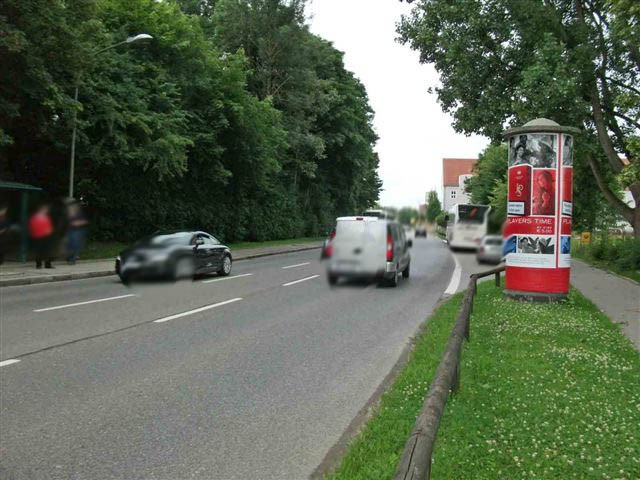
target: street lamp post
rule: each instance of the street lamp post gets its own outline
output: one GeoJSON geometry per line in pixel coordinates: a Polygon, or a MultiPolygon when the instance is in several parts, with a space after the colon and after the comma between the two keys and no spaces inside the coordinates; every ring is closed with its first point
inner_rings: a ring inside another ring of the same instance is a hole
{"type": "MultiPolygon", "coordinates": [[[[77,131],[77,109],[74,109],[72,121],[73,126],[72,133],[70,158],[69,179],[69,185],[68,196],[72,199],[74,195],[74,183],[75,161],[75,151],[77,131]]],[[[118,43],[102,49],[95,52],[96,55],[124,44],[130,44],[141,40],[152,39],[153,37],[148,34],[143,33],[137,35],[128,37],[127,39],[118,43]]],[[[74,100],[77,104],[78,98],[79,82],[77,79],[74,94],[74,100]]]]}

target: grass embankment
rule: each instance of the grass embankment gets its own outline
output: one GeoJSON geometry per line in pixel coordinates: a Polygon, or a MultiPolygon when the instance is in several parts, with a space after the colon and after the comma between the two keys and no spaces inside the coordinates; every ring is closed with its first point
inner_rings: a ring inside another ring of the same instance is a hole
{"type": "MultiPolygon", "coordinates": [[[[501,290],[487,282],[479,285],[471,323],[471,342],[464,347],[460,393],[449,398],[438,436],[432,474],[433,479],[592,478],[640,478],[640,356],[612,322],[574,289],[566,303],[549,305],[521,303],[503,298],[501,290]]],[[[350,449],[333,479],[384,479],[392,476],[451,327],[460,299],[454,298],[434,315],[426,332],[418,341],[415,352],[398,381],[384,398],[380,409],[350,449]]]]}
{"type": "MultiPolygon", "coordinates": [[[[88,241],[81,253],[82,260],[95,259],[108,259],[113,258],[123,250],[131,245],[119,242],[88,241]]],[[[267,241],[263,242],[242,242],[234,243],[227,245],[233,250],[238,250],[276,246],[320,242],[324,238],[317,238],[303,237],[303,238],[267,241]]]]}

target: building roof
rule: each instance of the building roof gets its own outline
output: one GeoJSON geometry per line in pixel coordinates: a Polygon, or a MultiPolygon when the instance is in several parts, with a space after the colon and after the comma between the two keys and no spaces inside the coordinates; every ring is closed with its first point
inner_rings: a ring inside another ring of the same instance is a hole
{"type": "Polygon", "coordinates": [[[42,188],[26,184],[15,182],[4,181],[0,181],[0,189],[15,190],[20,190],[41,191],[42,188]]]}
{"type": "Polygon", "coordinates": [[[472,174],[473,167],[477,161],[477,159],[471,158],[443,158],[443,186],[459,186],[459,177],[462,175],[467,175],[472,174]]]}

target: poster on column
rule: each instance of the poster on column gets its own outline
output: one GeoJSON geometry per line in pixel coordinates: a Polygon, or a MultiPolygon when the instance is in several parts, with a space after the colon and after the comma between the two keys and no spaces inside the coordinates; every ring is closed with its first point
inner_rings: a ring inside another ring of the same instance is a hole
{"type": "Polygon", "coordinates": [[[556,268],[556,259],[558,238],[556,228],[556,206],[558,154],[558,136],[554,134],[534,133],[514,136],[509,139],[508,206],[508,218],[504,229],[506,265],[514,267],[547,268],[556,268]]]}

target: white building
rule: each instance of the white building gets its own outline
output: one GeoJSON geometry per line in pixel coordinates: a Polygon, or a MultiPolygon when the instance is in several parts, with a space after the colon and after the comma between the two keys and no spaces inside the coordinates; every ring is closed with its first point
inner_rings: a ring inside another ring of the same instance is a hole
{"type": "Polygon", "coordinates": [[[443,210],[448,211],[454,204],[464,204],[470,202],[470,197],[465,193],[464,186],[465,182],[473,175],[473,168],[478,159],[448,158],[443,158],[443,210]]]}

